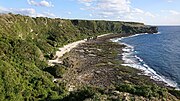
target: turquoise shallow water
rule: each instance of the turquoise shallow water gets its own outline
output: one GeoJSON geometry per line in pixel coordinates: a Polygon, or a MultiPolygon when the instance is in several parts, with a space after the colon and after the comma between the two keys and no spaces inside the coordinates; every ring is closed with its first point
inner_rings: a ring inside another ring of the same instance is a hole
{"type": "Polygon", "coordinates": [[[147,34],[137,35],[125,38],[118,39],[118,42],[122,43],[127,44],[127,47],[123,49],[124,53],[123,54],[123,59],[125,62],[124,66],[125,65],[126,65],[143,70],[145,75],[150,75],[153,79],[166,82],[168,85],[176,87],[180,87],[180,26],[173,26],[173,27],[164,26],[162,27],[158,27],[159,29],[159,33],[157,34],[147,34]]]}

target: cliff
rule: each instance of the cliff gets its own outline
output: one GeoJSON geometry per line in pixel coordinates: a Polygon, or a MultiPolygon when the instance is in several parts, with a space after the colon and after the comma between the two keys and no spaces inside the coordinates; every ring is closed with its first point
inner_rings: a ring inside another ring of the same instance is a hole
{"type": "Polygon", "coordinates": [[[90,33],[120,33],[118,34],[124,33],[129,34],[146,33],[157,33],[158,31],[157,27],[153,26],[149,26],[142,24],[144,23],[132,22],[128,22],[112,21],[102,21],[86,20],[71,20],[72,24],[76,27],[81,30],[85,33],[89,32],[90,33]]]}
{"type": "Polygon", "coordinates": [[[52,82],[53,76],[47,72],[43,71],[48,67],[47,63],[47,59],[52,58],[53,54],[57,49],[57,48],[69,43],[82,39],[107,33],[117,33],[121,34],[122,33],[126,34],[147,33],[156,33],[158,28],[144,25],[143,23],[128,22],[112,21],[99,21],[77,20],[68,20],[56,18],[57,19],[46,18],[40,17],[34,18],[26,16],[10,14],[1,14],[0,17],[0,86],[1,84],[0,91],[0,96],[1,100],[17,100],[15,101],[24,100],[48,100],[59,99],[63,97],[66,90],[64,89],[62,84],[57,85],[52,82]]]}

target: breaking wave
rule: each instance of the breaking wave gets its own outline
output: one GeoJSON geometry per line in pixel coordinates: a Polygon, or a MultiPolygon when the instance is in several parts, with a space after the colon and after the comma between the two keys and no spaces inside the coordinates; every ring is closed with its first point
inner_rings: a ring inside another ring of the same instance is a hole
{"type": "Polygon", "coordinates": [[[133,35],[128,37],[123,37],[114,39],[110,39],[112,40],[110,41],[117,42],[126,46],[127,47],[125,47],[121,50],[123,51],[122,56],[122,60],[125,62],[121,65],[126,66],[127,66],[135,68],[142,71],[142,73],[138,75],[145,75],[150,76],[150,78],[156,81],[164,82],[167,86],[175,87],[175,88],[179,89],[176,82],[173,81],[168,79],[165,77],[161,75],[160,75],[146,64],[144,60],[137,56],[137,51],[134,50],[134,47],[128,44],[124,43],[121,42],[122,39],[126,38],[133,37],[141,35],[144,35],[142,34],[135,34],[137,35],[133,35]]]}

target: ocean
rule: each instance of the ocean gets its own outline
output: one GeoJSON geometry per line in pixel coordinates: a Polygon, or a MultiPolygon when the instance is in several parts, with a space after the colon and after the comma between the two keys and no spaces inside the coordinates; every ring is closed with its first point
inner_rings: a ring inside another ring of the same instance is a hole
{"type": "Polygon", "coordinates": [[[159,26],[158,29],[159,32],[156,34],[149,34],[143,33],[145,34],[139,34],[128,37],[116,39],[114,39],[115,42],[119,42],[119,43],[127,45],[128,46],[123,49],[122,59],[124,60],[124,64],[122,65],[129,66],[139,69],[143,71],[143,75],[148,75],[153,79],[157,81],[162,81],[166,83],[169,86],[180,88],[180,26],[159,26]]]}

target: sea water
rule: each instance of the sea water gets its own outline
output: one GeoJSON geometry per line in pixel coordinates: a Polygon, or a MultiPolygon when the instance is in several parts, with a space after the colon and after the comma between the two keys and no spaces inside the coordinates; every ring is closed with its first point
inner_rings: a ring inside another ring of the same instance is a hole
{"type": "Polygon", "coordinates": [[[116,39],[114,39],[115,42],[119,42],[120,44],[124,44],[128,47],[123,48],[122,59],[124,60],[124,64],[121,64],[127,66],[128,66],[139,69],[143,71],[143,75],[147,75],[151,77],[153,79],[157,81],[162,81],[168,85],[173,87],[180,88],[180,26],[160,26],[159,28],[158,26],[159,32],[155,34],[149,34],[143,33],[145,34],[139,34],[128,37],[116,39]]]}

